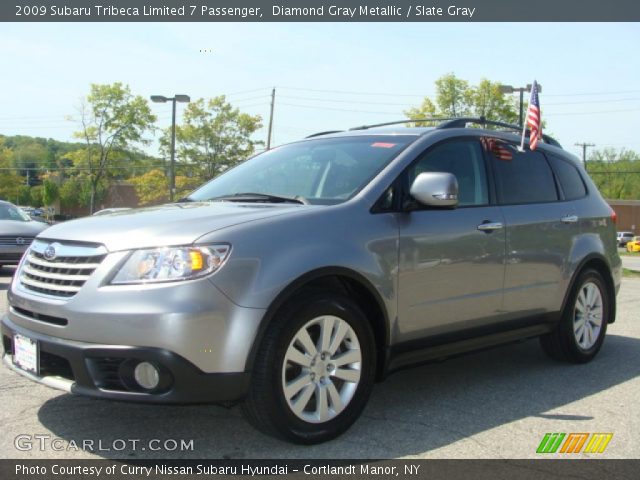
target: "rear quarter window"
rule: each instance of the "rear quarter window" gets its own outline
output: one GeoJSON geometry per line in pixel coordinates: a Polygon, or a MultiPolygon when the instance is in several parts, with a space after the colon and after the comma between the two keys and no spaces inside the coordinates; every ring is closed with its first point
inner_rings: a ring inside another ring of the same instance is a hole
{"type": "Polygon", "coordinates": [[[572,200],[581,198],[587,195],[587,191],[584,182],[577,168],[569,161],[553,156],[549,156],[549,159],[559,181],[565,200],[572,200]]]}

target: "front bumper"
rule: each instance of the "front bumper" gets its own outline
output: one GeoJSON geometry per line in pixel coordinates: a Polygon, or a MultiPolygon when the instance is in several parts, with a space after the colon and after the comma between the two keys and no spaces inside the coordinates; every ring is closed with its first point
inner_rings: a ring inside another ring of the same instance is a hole
{"type": "Polygon", "coordinates": [[[243,398],[249,386],[249,374],[244,372],[234,373],[206,373],[178,354],[161,348],[95,344],[57,338],[22,328],[5,316],[1,325],[5,365],[20,374],[45,385],[73,393],[107,399],[155,403],[231,403],[243,398]],[[13,364],[13,337],[17,333],[37,341],[38,345],[40,370],[38,375],[24,371],[13,364]],[[133,379],[133,366],[142,361],[148,361],[160,370],[160,384],[155,390],[147,391],[138,386],[133,379]]]}

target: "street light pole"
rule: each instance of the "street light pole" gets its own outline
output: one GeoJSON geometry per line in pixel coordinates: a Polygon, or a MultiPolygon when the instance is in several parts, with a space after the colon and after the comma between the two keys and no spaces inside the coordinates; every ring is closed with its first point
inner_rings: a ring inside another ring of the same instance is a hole
{"type": "MultiPolygon", "coordinates": [[[[510,85],[499,85],[499,91],[504,94],[519,92],[519,126],[522,128],[524,125],[524,92],[531,92],[532,85],[527,83],[526,87],[514,87],[510,85]]],[[[538,83],[538,92],[542,92],[542,86],[538,83]]]]}
{"type": "Polygon", "coordinates": [[[176,127],[176,100],[175,95],[172,99],[172,127],[171,148],[170,171],[170,186],[169,184],[170,192],[170,201],[173,202],[175,195],[175,149],[176,127]]]}
{"type": "Polygon", "coordinates": [[[150,97],[153,102],[158,103],[165,103],[171,100],[172,104],[171,150],[170,165],[169,183],[170,195],[170,201],[173,202],[175,195],[175,149],[176,127],[176,102],[186,103],[190,103],[190,97],[187,95],[180,94],[182,95],[175,95],[172,97],[168,97],[157,95],[153,95],[150,97]]]}

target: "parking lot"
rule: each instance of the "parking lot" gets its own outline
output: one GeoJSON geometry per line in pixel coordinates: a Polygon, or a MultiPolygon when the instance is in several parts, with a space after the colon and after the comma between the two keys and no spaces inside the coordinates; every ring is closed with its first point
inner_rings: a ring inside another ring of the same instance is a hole
{"type": "MultiPolygon", "coordinates": [[[[342,437],[326,444],[310,447],[293,446],[262,435],[254,430],[242,419],[239,409],[206,405],[190,406],[159,406],[119,403],[72,396],[31,382],[4,368],[0,368],[0,421],[3,426],[0,447],[0,458],[344,458],[535,458],[537,447],[546,432],[612,432],[614,436],[602,458],[640,458],[638,435],[640,428],[640,278],[625,278],[618,299],[618,321],[610,326],[604,347],[594,362],[586,365],[557,364],[545,357],[535,340],[515,344],[397,373],[376,387],[362,418],[342,437]],[[193,445],[186,452],[174,447],[181,441],[193,445]],[[73,448],[83,444],[93,446],[93,452],[73,448]],[[21,449],[15,448],[18,435],[27,435],[21,439],[21,449]],[[155,450],[163,445],[170,450],[155,450]]],[[[6,292],[13,270],[4,267],[0,272],[0,312],[6,312],[6,292]]]]}

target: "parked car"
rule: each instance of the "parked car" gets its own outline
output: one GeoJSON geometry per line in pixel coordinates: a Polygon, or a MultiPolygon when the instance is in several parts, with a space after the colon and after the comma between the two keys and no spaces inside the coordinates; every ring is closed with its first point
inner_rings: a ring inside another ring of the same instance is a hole
{"type": "Polygon", "coordinates": [[[626,243],[626,250],[629,252],[640,252],[640,236],[635,236],[630,241],[626,243]]]}
{"type": "Polygon", "coordinates": [[[620,231],[622,232],[617,232],[617,238],[618,246],[622,247],[626,246],[628,242],[632,240],[634,236],[634,232],[624,231],[620,231]]]}
{"type": "Polygon", "coordinates": [[[104,215],[105,215],[117,212],[125,211],[126,210],[130,210],[130,208],[124,207],[119,207],[117,208],[108,208],[100,210],[92,214],[95,216],[104,215]]]}
{"type": "Polygon", "coordinates": [[[178,203],[85,218],[54,226],[39,235],[21,264],[8,293],[9,311],[1,322],[6,365],[31,379],[73,393],[109,399],[159,403],[240,402],[247,420],[262,431],[293,442],[308,444],[329,440],[343,433],[359,417],[377,380],[408,366],[522,339],[539,337],[543,350],[554,359],[582,363],[592,360],[603,345],[608,324],[613,322],[622,269],[614,232],[616,217],[578,161],[547,136],[534,150],[518,151],[519,127],[473,119],[456,119],[431,128],[407,128],[403,125],[366,126],[345,132],[322,134],[264,152],[215,178],[178,203]],[[469,122],[486,128],[467,128],[469,122]]]}
{"type": "Polygon", "coordinates": [[[33,221],[30,216],[21,209],[8,202],[0,201],[0,268],[4,265],[17,265],[22,256],[38,233],[46,229],[49,225],[33,221]]]}

